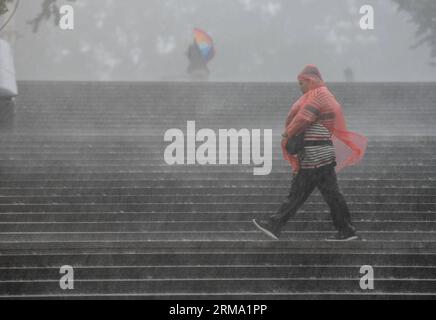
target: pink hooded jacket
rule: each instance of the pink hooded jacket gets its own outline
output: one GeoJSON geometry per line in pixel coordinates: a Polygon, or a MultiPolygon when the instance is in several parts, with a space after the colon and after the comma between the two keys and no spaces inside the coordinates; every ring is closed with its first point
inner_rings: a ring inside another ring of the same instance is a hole
{"type": "MultiPolygon", "coordinates": [[[[300,79],[309,80],[309,91],[300,98],[291,108],[286,121],[286,131],[289,138],[304,131],[314,120],[307,111],[305,112],[305,106],[316,107],[321,112],[326,110],[330,113],[334,113],[333,119],[325,123],[326,128],[332,133],[332,140],[335,148],[336,156],[336,172],[340,172],[343,168],[357,164],[363,157],[365,153],[367,145],[367,138],[360,134],[348,131],[341,105],[337,101],[327,88],[317,67],[313,65],[308,65],[303,70],[298,77],[300,79]]],[[[299,172],[299,162],[296,156],[288,154],[286,150],[287,139],[282,139],[282,152],[284,157],[290,164],[294,172],[299,172]]]]}

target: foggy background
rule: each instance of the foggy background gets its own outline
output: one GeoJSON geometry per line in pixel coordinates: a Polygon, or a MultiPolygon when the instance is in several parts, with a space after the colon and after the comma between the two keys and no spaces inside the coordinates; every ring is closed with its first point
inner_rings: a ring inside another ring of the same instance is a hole
{"type": "Polygon", "coordinates": [[[197,27],[210,33],[215,40],[216,56],[209,66],[212,81],[295,81],[296,74],[308,63],[317,64],[327,81],[345,81],[344,70],[348,67],[352,69],[356,81],[436,81],[436,67],[429,65],[432,61],[430,46],[426,44],[414,49],[417,28],[408,12],[398,10],[398,5],[392,0],[291,0],[95,0],[57,1],[58,5],[69,4],[75,8],[75,31],[64,31],[56,26],[54,17],[42,21],[36,34],[29,22],[40,13],[42,0],[23,0],[17,13],[14,25],[9,28],[8,36],[13,35],[15,39],[15,60],[18,80],[165,81],[176,81],[187,80],[186,70],[188,63],[185,53],[192,40],[192,28],[197,27]],[[359,23],[361,16],[358,9],[365,4],[373,5],[375,10],[375,30],[360,30],[359,23]]]}

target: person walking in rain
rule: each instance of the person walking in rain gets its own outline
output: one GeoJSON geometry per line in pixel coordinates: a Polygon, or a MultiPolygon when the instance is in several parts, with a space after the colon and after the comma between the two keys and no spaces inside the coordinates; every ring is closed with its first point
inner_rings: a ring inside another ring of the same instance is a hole
{"type": "Polygon", "coordinates": [[[253,220],[254,225],[272,239],[278,240],[283,226],[294,216],[316,187],[329,207],[332,221],[338,233],[325,240],[332,241],[346,241],[357,240],[356,230],[352,223],[348,206],[339,188],[336,173],[345,167],[356,164],[362,159],[366,149],[367,141],[365,137],[347,130],[341,106],[326,86],[319,70],[315,65],[307,65],[298,76],[299,85],[303,95],[292,107],[286,119],[286,127],[281,144],[284,158],[291,164],[294,174],[290,192],[275,214],[271,215],[267,220],[253,220]]]}
{"type": "Polygon", "coordinates": [[[207,61],[203,57],[197,43],[194,41],[189,47],[186,53],[187,58],[188,56],[189,64],[187,70],[187,72],[192,80],[197,81],[207,81],[209,77],[210,73],[207,65],[207,61]]]}
{"type": "Polygon", "coordinates": [[[208,67],[208,63],[215,57],[215,48],[213,38],[206,32],[195,27],[193,31],[194,39],[192,43],[187,50],[186,55],[188,57],[189,63],[187,71],[192,81],[207,81],[209,78],[210,72],[208,67]]]}

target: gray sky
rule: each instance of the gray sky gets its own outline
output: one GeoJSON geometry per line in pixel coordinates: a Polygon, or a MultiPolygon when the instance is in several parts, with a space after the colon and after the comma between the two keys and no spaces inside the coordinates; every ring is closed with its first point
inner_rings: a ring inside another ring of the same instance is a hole
{"type": "MultiPolygon", "coordinates": [[[[24,0],[16,18],[15,28],[19,35],[16,41],[15,55],[18,79],[67,80],[131,80],[135,81],[152,80],[182,80],[186,78],[187,59],[184,54],[192,38],[192,27],[199,27],[209,32],[214,38],[217,55],[209,65],[212,81],[295,81],[296,75],[305,64],[312,63],[319,66],[327,81],[344,81],[344,68],[353,68],[356,81],[436,81],[436,68],[429,66],[429,48],[409,49],[414,43],[415,25],[409,22],[408,14],[398,12],[395,5],[389,0],[172,0],[77,0],[72,4],[75,9],[75,31],[62,31],[51,21],[43,21],[39,33],[34,34],[27,22],[34,17],[39,10],[42,0],[24,0]],[[374,5],[375,12],[375,30],[365,31],[359,28],[359,7],[366,4],[374,5]]],[[[68,1],[58,1],[62,4],[68,1]]]]}

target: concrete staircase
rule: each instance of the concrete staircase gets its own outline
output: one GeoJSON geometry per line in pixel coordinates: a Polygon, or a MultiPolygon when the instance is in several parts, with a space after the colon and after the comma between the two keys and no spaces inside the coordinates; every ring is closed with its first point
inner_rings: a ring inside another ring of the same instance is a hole
{"type": "Polygon", "coordinates": [[[254,229],[250,219],[266,217],[277,209],[287,192],[291,181],[290,167],[282,160],[279,144],[283,121],[291,103],[299,96],[295,85],[254,83],[240,84],[216,83],[203,84],[177,83],[81,83],[21,82],[15,112],[3,110],[0,138],[0,298],[136,298],[159,299],[309,299],[436,298],[436,148],[436,84],[335,84],[330,87],[343,104],[350,129],[369,135],[369,149],[361,165],[343,171],[339,176],[341,187],[352,211],[354,223],[365,241],[345,243],[327,243],[324,238],[334,233],[327,208],[317,191],[312,195],[295,220],[289,223],[280,241],[270,241],[254,229]],[[273,172],[266,176],[253,176],[253,166],[236,165],[220,166],[167,166],[164,161],[164,132],[172,127],[186,131],[187,120],[195,120],[198,128],[225,129],[274,129],[273,172]],[[74,290],[62,290],[59,285],[60,267],[65,265],[74,267],[74,290]],[[362,265],[371,265],[374,269],[374,290],[362,290],[359,285],[362,265]]]}

